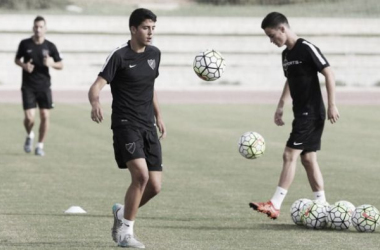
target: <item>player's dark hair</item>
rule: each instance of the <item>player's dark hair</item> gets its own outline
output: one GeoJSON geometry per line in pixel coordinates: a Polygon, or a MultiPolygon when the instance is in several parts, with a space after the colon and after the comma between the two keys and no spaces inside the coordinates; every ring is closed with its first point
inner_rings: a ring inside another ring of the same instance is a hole
{"type": "Polygon", "coordinates": [[[141,23],[148,19],[150,19],[154,22],[156,22],[157,18],[157,16],[151,11],[147,9],[141,8],[134,10],[130,16],[129,23],[129,27],[133,27],[132,26],[137,28],[141,23]]]}
{"type": "Polygon", "coordinates": [[[44,21],[46,24],[46,19],[45,21],[44,17],[40,16],[38,16],[34,19],[34,23],[41,21],[44,21]]]}
{"type": "Polygon", "coordinates": [[[270,12],[263,20],[261,26],[262,29],[269,28],[276,28],[281,24],[285,24],[286,26],[290,26],[289,25],[287,18],[282,14],[277,12],[270,12]]]}

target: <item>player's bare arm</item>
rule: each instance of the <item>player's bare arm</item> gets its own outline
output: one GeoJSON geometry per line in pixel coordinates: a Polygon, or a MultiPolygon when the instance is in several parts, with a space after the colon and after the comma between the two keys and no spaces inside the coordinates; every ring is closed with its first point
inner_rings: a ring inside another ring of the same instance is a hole
{"type": "Polygon", "coordinates": [[[330,67],[327,67],[323,69],[321,73],[324,75],[326,83],[328,106],[327,112],[328,118],[332,124],[338,121],[340,115],[335,102],[335,78],[333,72],[330,67]]]}
{"type": "Polygon", "coordinates": [[[92,107],[91,114],[91,118],[94,122],[98,123],[102,122],[103,118],[102,108],[101,108],[99,95],[100,97],[100,92],[107,83],[107,81],[103,78],[99,76],[98,76],[94,83],[93,84],[90,88],[88,95],[89,101],[92,107]]]}
{"type": "Polygon", "coordinates": [[[161,133],[160,140],[161,138],[163,139],[165,138],[167,133],[166,130],[165,124],[162,118],[158,102],[158,100],[157,96],[156,91],[154,91],[154,95],[153,100],[154,110],[156,119],[156,123],[160,133],[161,133]]]}
{"type": "Polygon", "coordinates": [[[17,58],[15,58],[15,64],[21,67],[23,70],[29,72],[27,73],[32,73],[34,69],[34,65],[31,63],[33,62],[31,58],[28,62],[24,63],[19,59],[17,58]]]}
{"type": "Polygon", "coordinates": [[[289,98],[290,94],[289,86],[288,85],[288,81],[286,81],[284,85],[283,91],[278,104],[277,107],[274,117],[274,121],[276,125],[281,126],[282,126],[285,124],[282,118],[283,116],[283,108],[287,99],[289,98]]]}
{"type": "Polygon", "coordinates": [[[63,65],[62,61],[55,62],[52,57],[51,58],[48,54],[47,56],[45,56],[43,60],[43,64],[47,67],[51,67],[57,70],[59,70],[63,69],[63,65]]]}

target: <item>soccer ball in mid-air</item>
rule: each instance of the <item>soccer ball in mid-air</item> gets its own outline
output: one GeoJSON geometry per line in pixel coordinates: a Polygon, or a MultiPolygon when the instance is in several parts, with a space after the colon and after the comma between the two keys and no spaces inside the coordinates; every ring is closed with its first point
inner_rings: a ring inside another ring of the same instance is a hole
{"type": "Polygon", "coordinates": [[[352,214],[349,207],[347,207],[344,203],[340,202],[342,203],[335,204],[328,207],[327,211],[327,215],[326,222],[327,220],[327,225],[333,229],[340,230],[344,230],[349,229],[349,228],[351,224],[351,220],[352,214]]]}
{"type": "Polygon", "coordinates": [[[301,218],[302,213],[304,206],[308,203],[313,202],[309,199],[303,198],[295,201],[292,205],[290,209],[290,215],[293,221],[296,225],[303,225],[301,218]]]}
{"type": "Polygon", "coordinates": [[[380,216],[378,209],[371,205],[366,204],[364,205],[358,206],[354,211],[353,215],[352,216],[352,223],[356,230],[360,232],[374,232],[378,225],[380,216]]]}
{"type": "Polygon", "coordinates": [[[315,200],[306,204],[303,208],[303,210],[301,213],[301,220],[306,227],[314,229],[321,229],[325,227],[326,225],[326,219],[327,215],[326,210],[328,203],[323,203],[315,200]]]}
{"type": "Polygon", "coordinates": [[[238,144],[238,148],[241,155],[248,159],[255,159],[263,155],[265,150],[265,141],[264,139],[259,133],[255,132],[245,132],[240,138],[238,144]]]}
{"type": "Polygon", "coordinates": [[[225,61],[222,55],[217,51],[210,49],[199,53],[195,58],[193,64],[193,68],[196,74],[202,79],[208,81],[213,81],[219,79],[224,72],[226,66],[225,61]]]}

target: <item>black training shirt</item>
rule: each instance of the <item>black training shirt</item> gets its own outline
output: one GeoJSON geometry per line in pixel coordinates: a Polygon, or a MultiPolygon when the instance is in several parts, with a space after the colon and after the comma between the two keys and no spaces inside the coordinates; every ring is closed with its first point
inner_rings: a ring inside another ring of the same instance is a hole
{"type": "Polygon", "coordinates": [[[321,118],[325,120],[325,110],[318,75],[319,72],[330,65],[319,49],[314,45],[301,38],[296,41],[295,45],[291,50],[285,49],[282,54],[282,60],[284,73],[288,80],[291,96],[293,100],[293,112],[295,117],[321,118]]]}
{"type": "Polygon", "coordinates": [[[22,87],[27,87],[34,90],[41,90],[49,88],[51,84],[50,79],[49,68],[43,65],[44,56],[48,55],[53,58],[55,62],[61,61],[62,59],[55,45],[51,42],[45,39],[42,44],[36,44],[31,37],[20,42],[16,56],[17,60],[23,58],[23,62],[26,63],[32,59],[32,63],[34,66],[34,70],[30,73],[26,72],[28,71],[23,70],[22,75],[22,87]]]}
{"type": "Polygon", "coordinates": [[[110,84],[113,99],[112,106],[112,129],[128,125],[152,129],[155,127],[154,109],[153,105],[154,87],[154,83],[159,74],[160,54],[159,49],[153,46],[146,46],[145,51],[141,53],[137,53],[131,49],[129,40],[127,43],[115,49],[108,57],[99,74],[103,78],[110,84]]]}

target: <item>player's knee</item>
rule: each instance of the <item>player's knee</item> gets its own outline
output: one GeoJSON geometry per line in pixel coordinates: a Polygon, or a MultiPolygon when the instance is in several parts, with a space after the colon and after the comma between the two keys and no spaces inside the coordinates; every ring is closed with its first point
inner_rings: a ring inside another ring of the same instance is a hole
{"type": "Polygon", "coordinates": [[[132,181],[136,184],[141,187],[145,187],[147,184],[149,180],[149,176],[148,173],[143,172],[139,172],[141,173],[136,174],[132,177],[133,179],[132,181]]]}
{"type": "Polygon", "coordinates": [[[40,118],[42,122],[44,122],[48,120],[49,118],[49,113],[47,112],[41,112],[40,114],[40,118]]]}
{"type": "Polygon", "coordinates": [[[295,155],[288,152],[286,150],[283,154],[283,161],[286,162],[292,162],[296,160],[298,158],[294,156],[295,155]]]}
{"type": "Polygon", "coordinates": [[[314,161],[314,158],[310,157],[307,155],[301,155],[301,161],[302,165],[306,168],[311,167],[314,163],[315,159],[314,161]]]}
{"type": "Polygon", "coordinates": [[[152,195],[158,195],[160,193],[161,189],[161,183],[154,183],[152,186],[151,191],[152,195]]]}
{"type": "Polygon", "coordinates": [[[24,123],[30,124],[34,124],[34,117],[30,116],[26,116],[24,119],[24,123]]]}

